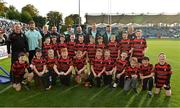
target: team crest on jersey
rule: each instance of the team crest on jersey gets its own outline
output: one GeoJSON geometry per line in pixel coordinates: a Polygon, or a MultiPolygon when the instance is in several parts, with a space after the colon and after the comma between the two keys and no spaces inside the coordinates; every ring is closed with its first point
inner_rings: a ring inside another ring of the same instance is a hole
{"type": "Polygon", "coordinates": [[[166,69],[163,70],[166,71],[166,69]]]}

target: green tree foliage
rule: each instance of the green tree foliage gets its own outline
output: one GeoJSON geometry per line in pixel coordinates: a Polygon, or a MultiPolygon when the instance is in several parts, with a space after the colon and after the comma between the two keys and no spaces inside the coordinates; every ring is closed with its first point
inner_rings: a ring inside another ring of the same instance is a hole
{"type": "Polygon", "coordinates": [[[22,8],[22,14],[24,12],[28,12],[32,17],[37,16],[38,16],[39,12],[37,8],[33,5],[32,4],[28,4],[22,8]]]}
{"type": "Polygon", "coordinates": [[[65,18],[65,23],[66,27],[68,25],[73,25],[74,23],[73,19],[72,18],[68,16],[68,17],[65,18]]]}
{"type": "Polygon", "coordinates": [[[27,12],[25,11],[21,13],[21,22],[26,23],[27,23],[32,20],[32,16],[27,12]]]}
{"type": "Polygon", "coordinates": [[[59,27],[62,23],[62,14],[60,12],[56,11],[49,11],[51,12],[47,13],[47,19],[49,23],[49,25],[50,27],[55,26],[56,26],[58,30],[59,28],[59,27]]]}
{"type": "Polygon", "coordinates": [[[43,27],[46,23],[47,20],[46,17],[38,16],[34,16],[33,19],[35,22],[37,27],[43,27]]]}
{"type": "Polygon", "coordinates": [[[6,14],[7,18],[13,20],[20,20],[21,18],[21,16],[19,12],[15,7],[11,5],[11,7],[10,5],[6,14]]]}

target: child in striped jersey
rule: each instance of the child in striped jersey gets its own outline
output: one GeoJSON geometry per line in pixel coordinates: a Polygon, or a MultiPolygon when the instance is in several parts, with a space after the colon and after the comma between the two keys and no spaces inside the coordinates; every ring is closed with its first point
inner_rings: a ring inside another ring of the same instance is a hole
{"type": "Polygon", "coordinates": [[[159,94],[161,90],[162,87],[164,87],[166,96],[171,96],[171,90],[170,81],[172,72],[171,67],[171,65],[167,63],[166,59],[166,55],[164,53],[160,53],[158,57],[158,62],[159,63],[155,64],[154,70],[155,80],[155,94],[159,94]]]}
{"type": "Polygon", "coordinates": [[[128,61],[125,59],[128,57],[128,53],[126,51],[122,51],[121,56],[121,57],[116,60],[115,67],[114,76],[115,74],[115,83],[113,85],[114,89],[115,87],[116,89],[117,85],[120,85],[121,88],[125,87],[124,86],[124,80],[125,74],[125,70],[128,65],[128,61]]]}
{"type": "Polygon", "coordinates": [[[30,68],[29,65],[25,59],[25,55],[24,53],[20,53],[18,56],[18,61],[15,62],[12,66],[12,70],[13,76],[12,81],[13,83],[13,87],[16,91],[20,91],[22,87],[23,81],[27,81],[24,83],[25,85],[25,83],[28,84],[28,82],[32,81],[33,76],[34,74],[30,72],[30,68]]]}
{"type": "Polygon", "coordinates": [[[54,50],[53,49],[49,49],[48,52],[48,56],[46,61],[47,73],[44,74],[44,75],[46,82],[45,84],[46,90],[50,90],[53,84],[54,86],[56,83],[56,79],[57,75],[54,71],[53,67],[55,64],[57,60],[54,56],[54,50]]]}
{"type": "Polygon", "coordinates": [[[136,38],[132,41],[133,45],[132,46],[133,50],[132,57],[136,57],[138,59],[138,63],[142,63],[142,60],[145,54],[147,47],[146,39],[142,38],[142,31],[141,30],[137,30],[136,33],[136,38]]]}
{"type": "Polygon", "coordinates": [[[68,50],[68,55],[72,60],[74,58],[75,54],[75,48],[76,44],[75,39],[75,34],[71,34],[70,36],[70,40],[67,45],[69,46],[67,46],[68,50]]]}
{"type": "Polygon", "coordinates": [[[90,85],[94,85],[94,81],[95,79],[95,84],[98,88],[99,87],[101,86],[102,74],[104,73],[105,69],[103,57],[103,50],[101,49],[97,49],[96,51],[96,55],[94,59],[92,60],[91,67],[91,72],[89,77],[90,85]]]}
{"type": "Polygon", "coordinates": [[[36,49],[36,53],[34,58],[32,60],[32,66],[34,74],[34,77],[35,83],[37,87],[37,88],[44,89],[45,88],[44,85],[45,81],[44,83],[44,73],[48,72],[47,71],[46,68],[46,62],[44,61],[47,61],[43,58],[42,57],[42,53],[40,49],[36,49]]]}
{"type": "Polygon", "coordinates": [[[51,41],[49,37],[48,36],[45,40],[43,47],[43,57],[47,59],[48,54],[48,50],[53,48],[53,45],[50,43],[51,41]]]}
{"type": "Polygon", "coordinates": [[[111,35],[110,40],[110,41],[107,46],[110,51],[110,55],[113,60],[115,61],[118,57],[118,48],[119,46],[117,42],[116,41],[116,36],[115,35],[111,35]]]}
{"type": "Polygon", "coordinates": [[[125,78],[124,87],[124,91],[127,91],[132,88],[136,94],[137,93],[138,93],[136,88],[137,88],[138,77],[139,75],[138,70],[139,72],[138,66],[138,62],[137,58],[133,57],[132,57],[130,61],[130,65],[126,67],[128,68],[125,69],[125,78]]]}
{"type": "Polygon", "coordinates": [[[119,48],[118,55],[120,55],[122,51],[126,51],[128,54],[127,60],[129,61],[130,56],[132,56],[132,43],[131,39],[128,38],[128,32],[127,31],[123,31],[122,36],[122,40],[120,40],[119,44],[119,48]]]}
{"type": "Polygon", "coordinates": [[[103,74],[103,77],[104,85],[108,85],[111,86],[112,82],[112,78],[114,71],[115,63],[111,56],[110,51],[109,49],[105,49],[104,52],[104,60],[105,70],[103,74]]]}
{"type": "Polygon", "coordinates": [[[54,57],[57,58],[58,58],[58,48],[57,37],[54,35],[52,35],[51,38],[51,43],[53,47],[54,53],[54,57]]]}
{"type": "Polygon", "coordinates": [[[97,49],[102,49],[102,51],[105,47],[105,44],[103,42],[103,37],[102,36],[98,36],[97,38],[97,42],[98,42],[96,46],[97,49]]]}
{"type": "Polygon", "coordinates": [[[86,50],[86,46],[84,42],[84,36],[83,35],[79,35],[78,42],[76,44],[76,51],[80,50],[81,51],[83,52],[82,56],[84,57],[86,55],[87,51],[86,50]]]}
{"type": "Polygon", "coordinates": [[[61,51],[61,58],[58,58],[57,62],[56,63],[53,68],[54,68],[54,70],[59,77],[60,77],[60,81],[62,85],[69,86],[71,81],[71,75],[73,67],[72,59],[68,57],[68,53],[67,48],[62,48],[61,51]]]}
{"type": "Polygon", "coordinates": [[[59,59],[61,55],[61,49],[63,48],[67,48],[67,44],[65,42],[65,35],[61,34],[60,37],[60,43],[58,45],[58,55],[59,59]]]}
{"type": "Polygon", "coordinates": [[[82,83],[82,84],[86,85],[87,81],[87,74],[86,70],[87,72],[86,67],[86,57],[82,57],[82,51],[78,50],[77,52],[76,50],[76,56],[73,61],[74,66],[76,74],[76,80],[78,84],[82,83]]]}
{"type": "Polygon", "coordinates": [[[150,61],[148,57],[144,57],[142,60],[142,65],[141,63],[139,70],[140,68],[140,78],[142,81],[142,90],[147,90],[148,87],[148,96],[150,96],[151,98],[152,94],[153,82],[153,75],[152,77],[153,71],[153,66],[154,65],[150,64],[150,61]]]}

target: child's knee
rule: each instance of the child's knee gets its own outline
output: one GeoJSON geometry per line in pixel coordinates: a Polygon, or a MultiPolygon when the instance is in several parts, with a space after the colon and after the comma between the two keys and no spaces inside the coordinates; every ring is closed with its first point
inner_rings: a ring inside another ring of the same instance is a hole
{"type": "Polygon", "coordinates": [[[18,91],[22,90],[21,89],[21,84],[16,84],[15,90],[18,91]]]}
{"type": "Polygon", "coordinates": [[[160,88],[155,88],[155,94],[159,94],[160,92],[160,88]]]}
{"type": "Polygon", "coordinates": [[[165,94],[166,92],[166,96],[171,96],[171,90],[166,90],[165,94]]]}

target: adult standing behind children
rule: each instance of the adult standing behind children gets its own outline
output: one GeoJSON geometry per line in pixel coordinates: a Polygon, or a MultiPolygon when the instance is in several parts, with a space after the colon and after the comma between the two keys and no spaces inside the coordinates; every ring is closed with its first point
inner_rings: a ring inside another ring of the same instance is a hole
{"type": "Polygon", "coordinates": [[[42,37],[39,31],[35,30],[35,22],[34,21],[30,21],[29,24],[30,29],[25,33],[26,36],[28,41],[29,49],[29,63],[31,63],[31,61],[35,54],[35,49],[37,48],[41,48],[42,46],[42,39],[41,41],[42,37]]]}

